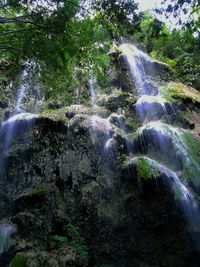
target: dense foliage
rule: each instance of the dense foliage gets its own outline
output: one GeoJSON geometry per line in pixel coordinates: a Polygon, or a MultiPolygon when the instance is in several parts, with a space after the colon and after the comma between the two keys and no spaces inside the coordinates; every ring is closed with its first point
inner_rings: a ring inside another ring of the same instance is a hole
{"type": "Polygon", "coordinates": [[[159,60],[163,61],[169,64],[176,72],[179,79],[183,82],[200,90],[200,56],[199,43],[200,39],[199,30],[199,19],[197,13],[196,20],[189,22],[189,21],[181,27],[171,30],[163,23],[153,17],[148,12],[144,14],[140,24],[140,30],[134,35],[134,39],[148,52],[155,58],[159,60]]]}
{"type": "Polygon", "coordinates": [[[40,1],[34,0],[30,1],[26,0],[17,1],[13,0],[0,1],[0,48],[2,52],[0,59],[2,65],[5,62],[10,62],[8,69],[22,70],[26,67],[32,70],[39,76],[43,86],[47,91],[47,96],[56,95],[61,92],[67,95],[76,85],[83,86],[91,75],[99,79],[104,79],[103,73],[105,68],[109,63],[109,59],[106,55],[112,44],[113,38],[132,30],[138,23],[138,17],[135,12],[137,5],[132,1],[126,0],[122,1],[104,0],[99,1],[93,0],[89,1],[79,0],[46,0],[40,1]]]}
{"type": "Polygon", "coordinates": [[[166,14],[172,12],[176,17],[181,11],[187,13],[184,7],[190,6],[188,20],[181,29],[170,31],[166,25],[148,13],[141,14],[137,12],[137,5],[134,1],[128,0],[121,1],[117,0],[39,0],[0,0],[0,71],[2,77],[0,87],[0,91],[18,74],[25,68],[31,69],[33,75],[39,76],[42,86],[46,91],[46,97],[55,97],[60,93],[67,99],[71,99],[68,94],[78,86],[82,87],[86,84],[90,76],[94,76],[97,80],[104,80],[104,70],[110,61],[106,55],[114,41],[118,41],[120,36],[125,36],[129,39],[133,39],[140,43],[146,51],[150,52],[152,56],[168,63],[174,68],[182,81],[194,86],[200,89],[200,72],[199,29],[200,23],[198,9],[198,2],[194,0],[187,1],[181,0],[173,1],[167,6],[166,14]]]}

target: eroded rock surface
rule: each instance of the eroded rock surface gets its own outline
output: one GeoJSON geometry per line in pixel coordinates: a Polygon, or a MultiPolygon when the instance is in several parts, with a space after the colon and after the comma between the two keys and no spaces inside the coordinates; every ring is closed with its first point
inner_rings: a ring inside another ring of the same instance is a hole
{"type": "MultiPolygon", "coordinates": [[[[197,115],[189,117],[193,105],[185,102],[179,103],[176,98],[174,104],[166,99],[168,114],[159,108],[156,119],[149,114],[145,121],[138,117],[136,106],[138,96],[127,66],[117,53],[113,53],[110,67],[106,70],[111,83],[103,90],[97,92],[96,111],[90,106],[74,105],[58,109],[47,110],[41,113],[36,119],[15,121],[12,127],[9,143],[5,150],[5,143],[10,124],[1,128],[0,150],[3,155],[0,173],[0,207],[1,223],[7,223],[13,227],[12,242],[9,249],[1,255],[0,262],[6,266],[11,262],[11,267],[32,266],[36,267],[47,266],[122,266],[199,266],[199,229],[191,229],[182,207],[185,202],[184,197],[174,189],[176,177],[191,189],[198,207],[200,180],[198,169],[194,169],[194,178],[185,171],[195,166],[184,161],[185,151],[180,151],[180,147],[185,149],[194,160],[198,162],[199,156],[198,142],[190,134],[189,130],[172,130],[169,121],[177,127],[177,123],[184,128],[191,128],[193,132],[198,133],[197,115]],[[154,125],[162,125],[161,129],[145,123],[154,120],[154,125]],[[182,145],[177,148],[176,143],[182,145]]],[[[156,62],[156,69],[169,74],[167,67],[156,62]]],[[[161,73],[159,78],[164,82],[161,73]]]]}

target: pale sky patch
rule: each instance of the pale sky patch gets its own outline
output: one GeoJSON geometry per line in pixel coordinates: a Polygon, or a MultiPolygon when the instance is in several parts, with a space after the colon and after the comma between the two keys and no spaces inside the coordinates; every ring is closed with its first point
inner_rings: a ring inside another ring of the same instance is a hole
{"type": "Polygon", "coordinates": [[[139,10],[142,11],[149,10],[147,9],[152,10],[154,8],[160,8],[161,6],[161,0],[138,0],[134,1],[139,3],[139,10]]]}
{"type": "MultiPolygon", "coordinates": [[[[156,14],[152,11],[155,9],[167,8],[168,4],[172,1],[169,0],[164,3],[166,4],[163,4],[163,0],[134,0],[139,4],[138,9],[139,7],[139,11],[144,11],[149,10],[152,14],[155,17],[159,20],[163,22],[171,29],[177,28],[181,28],[181,27],[178,23],[179,17],[175,18],[174,19],[173,14],[168,14],[169,17],[167,19],[166,16],[164,13],[161,16],[160,14],[156,14]]],[[[182,12],[180,13],[181,19],[184,23],[185,22],[188,20],[188,15],[182,12]]]]}

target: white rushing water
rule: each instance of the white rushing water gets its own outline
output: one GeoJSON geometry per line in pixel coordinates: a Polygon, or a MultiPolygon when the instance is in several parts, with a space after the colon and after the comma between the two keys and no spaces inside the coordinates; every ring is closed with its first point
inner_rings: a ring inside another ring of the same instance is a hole
{"type": "Polygon", "coordinates": [[[111,125],[109,121],[109,118],[106,119],[99,116],[98,117],[96,106],[96,94],[94,88],[92,79],[91,81],[90,79],[88,83],[89,85],[91,97],[92,107],[92,111],[93,115],[91,116],[92,128],[94,133],[101,132],[104,134],[105,138],[104,150],[107,150],[110,146],[110,137],[111,125]]]}
{"type": "Polygon", "coordinates": [[[25,70],[24,70],[21,76],[22,83],[21,84],[19,88],[17,98],[15,107],[15,111],[17,111],[19,109],[22,102],[23,98],[24,97],[26,92],[28,88],[27,82],[26,84],[24,81],[25,80],[27,75],[27,71],[25,70]]]}
{"type": "Polygon", "coordinates": [[[136,110],[142,122],[144,122],[147,115],[151,113],[149,120],[155,120],[159,119],[162,114],[168,115],[165,105],[167,101],[162,97],[160,93],[159,88],[154,85],[156,79],[154,75],[150,75],[146,70],[147,67],[153,70],[153,61],[150,56],[149,56],[140,50],[135,46],[130,44],[125,43],[120,46],[120,48],[122,51],[125,61],[128,65],[133,78],[136,84],[137,89],[139,96],[139,98],[136,104],[136,110]]]}
{"type": "Polygon", "coordinates": [[[177,174],[173,171],[162,165],[159,165],[160,170],[164,172],[167,176],[168,177],[172,178],[181,194],[182,198],[183,198],[184,202],[182,206],[183,211],[186,216],[187,219],[189,224],[192,226],[193,231],[199,231],[200,229],[200,213],[198,209],[198,205],[194,197],[190,191],[181,181],[177,174]]]}
{"type": "MultiPolygon", "coordinates": [[[[151,69],[153,74],[153,61],[150,56],[141,51],[136,46],[125,43],[120,46],[125,60],[128,65],[131,73],[136,85],[139,97],[139,98],[136,104],[136,111],[144,125],[138,129],[137,133],[141,139],[141,143],[145,146],[149,146],[144,142],[151,142],[151,140],[146,141],[144,134],[145,130],[147,135],[151,132],[154,131],[152,143],[156,143],[160,147],[166,146],[166,142],[170,139],[175,152],[182,156],[181,157],[192,178],[191,168],[195,168],[200,174],[200,169],[198,165],[192,157],[189,152],[186,140],[184,138],[184,131],[167,124],[165,124],[159,121],[163,115],[168,115],[166,108],[166,104],[171,105],[161,95],[159,88],[156,87],[157,91],[152,89],[155,85],[156,78],[150,76],[154,76],[149,69],[151,69]],[[148,72],[144,69],[148,68],[148,72]]],[[[165,173],[167,177],[172,178],[184,201],[183,206],[183,210],[188,219],[190,225],[195,226],[199,231],[200,221],[200,214],[197,210],[197,204],[194,197],[191,192],[182,182],[180,177],[173,171],[162,165],[157,164],[158,169],[165,173]]]]}
{"type": "Polygon", "coordinates": [[[6,152],[10,144],[12,138],[12,134],[15,123],[20,120],[30,120],[38,116],[35,114],[26,113],[22,113],[20,107],[22,103],[22,101],[25,95],[28,88],[28,84],[26,83],[24,83],[24,79],[26,78],[27,74],[26,70],[24,70],[21,76],[21,80],[22,82],[18,90],[14,112],[12,116],[7,120],[2,122],[1,126],[0,127],[0,135],[6,128],[6,137],[4,143],[4,145],[1,152],[0,159],[0,172],[1,174],[1,169],[3,165],[3,160],[5,156],[5,152],[6,152]]]}
{"type": "Polygon", "coordinates": [[[13,229],[11,225],[4,223],[2,224],[0,224],[0,255],[5,252],[11,247],[12,243],[11,236],[13,229]]]}
{"type": "Polygon", "coordinates": [[[150,61],[150,57],[140,50],[136,48],[136,46],[129,44],[125,43],[121,45],[120,48],[122,51],[127,60],[127,62],[129,65],[131,73],[139,87],[140,86],[141,86],[145,78],[145,71],[142,63],[142,59],[144,59],[146,61],[150,61]]]}
{"type": "Polygon", "coordinates": [[[124,43],[124,44],[121,45],[120,48],[128,65],[129,65],[130,71],[135,81],[140,95],[147,94],[148,96],[149,92],[148,89],[146,86],[146,74],[143,61],[150,65],[151,63],[151,58],[146,54],[137,48],[133,45],[124,43]]]}

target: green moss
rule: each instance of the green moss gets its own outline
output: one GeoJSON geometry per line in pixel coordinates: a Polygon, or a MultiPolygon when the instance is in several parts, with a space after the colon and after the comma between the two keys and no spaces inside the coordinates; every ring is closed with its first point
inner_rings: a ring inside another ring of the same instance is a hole
{"type": "Polygon", "coordinates": [[[35,188],[34,190],[30,192],[27,196],[30,197],[37,195],[43,195],[48,193],[48,190],[43,188],[35,188]]]}
{"type": "Polygon", "coordinates": [[[26,256],[25,255],[21,253],[17,253],[12,261],[10,265],[10,267],[28,267],[27,260],[26,256]]]}
{"type": "Polygon", "coordinates": [[[174,88],[169,88],[165,87],[161,89],[161,93],[162,95],[167,101],[171,103],[176,101],[174,97],[172,96],[176,95],[176,92],[174,88]]]}
{"type": "Polygon", "coordinates": [[[126,126],[131,127],[135,132],[138,128],[138,126],[132,121],[128,121],[130,120],[126,121],[126,126]]]}
{"type": "MultiPolygon", "coordinates": [[[[3,118],[1,117],[3,117],[1,113],[0,112],[0,125],[1,125],[3,118]]],[[[1,109],[0,111],[1,112],[1,109]]]]}
{"type": "Polygon", "coordinates": [[[188,149],[189,155],[190,156],[186,159],[184,159],[183,163],[184,171],[188,177],[189,178],[191,179],[191,174],[195,180],[196,184],[196,185],[200,186],[199,172],[200,160],[200,142],[197,140],[195,138],[192,134],[188,132],[184,132],[183,137],[188,149]],[[188,159],[191,164],[190,165],[189,167],[188,165],[188,159]]]}
{"type": "Polygon", "coordinates": [[[98,115],[101,117],[105,118],[109,116],[110,114],[109,110],[108,110],[105,108],[98,106],[96,106],[96,110],[98,115]]]}
{"type": "Polygon", "coordinates": [[[43,112],[39,115],[39,118],[46,118],[50,119],[54,121],[62,121],[67,125],[69,120],[68,120],[66,116],[66,112],[68,111],[68,108],[61,108],[63,109],[53,110],[47,110],[43,112]]]}
{"type": "Polygon", "coordinates": [[[86,245],[84,243],[85,239],[81,236],[79,231],[77,227],[75,227],[72,223],[68,223],[67,228],[68,231],[72,239],[70,242],[70,244],[71,244],[77,249],[81,256],[83,260],[87,262],[88,260],[88,249],[86,245]]]}
{"type": "Polygon", "coordinates": [[[184,132],[184,135],[183,135],[188,147],[190,151],[190,152],[195,159],[196,161],[200,163],[200,142],[196,140],[194,136],[190,133],[188,132],[184,132]]]}
{"type": "Polygon", "coordinates": [[[140,159],[139,160],[139,164],[137,165],[137,169],[138,173],[137,175],[138,177],[136,178],[140,179],[138,180],[145,179],[151,178],[151,173],[152,169],[151,171],[152,168],[149,163],[147,159],[142,158],[140,159]]]}
{"type": "Polygon", "coordinates": [[[68,239],[66,237],[62,236],[55,235],[54,238],[54,240],[58,241],[62,243],[64,243],[68,242],[68,239]]]}
{"type": "Polygon", "coordinates": [[[131,192],[129,192],[124,195],[124,199],[125,201],[130,199],[135,195],[131,192]]]}
{"type": "Polygon", "coordinates": [[[161,88],[161,93],[164,98],[168,101],[170,102],[174,102],[175,101],[179,103],[182,103],[182,100],[186,100],[187,99],[191,101],[192,103],[196,103],[196,102],[200,103],[200,92],[195,89],[191,87],[189,87],[181,83],[177,83],[173,82],[168,84],[165,87],[161,88]]]}
{"type": "Polygon", "coordinates": [[[149,158],[145,157],[135,157],[126,162],[126,167],[124,162],[123,164],[124,166],[122,167],[126,168],[131,165],[133,164],[135,167],[136,165],[137,175],[138,182],[140,182],[144,179],[158,178],[160,174],[160,172],[157,167],[158,165],[159,164],[155,161],[149,158]]]}

